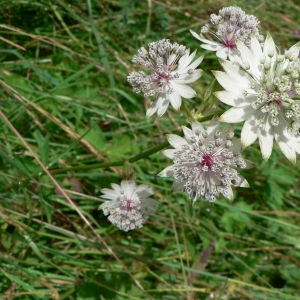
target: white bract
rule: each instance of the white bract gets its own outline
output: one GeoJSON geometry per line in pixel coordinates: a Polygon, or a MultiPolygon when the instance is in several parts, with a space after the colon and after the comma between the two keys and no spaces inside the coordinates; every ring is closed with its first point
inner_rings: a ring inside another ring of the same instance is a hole
{"type": "Polygon", "coordinates": [[[252,36],[250,50],[243,42],[237,41],[237,48],[240,53],[242,64],[242,68],[228,61],[220,61],[225,71],[225,72],[214,71],[214,74],[217,80],[226,91],[220,91],[215,93],[219,100],[233,107],[220,117],[220,121],[231,123],[236,123],[245,121],[241,134],[242,147],[246,147],[253,143],[258,137],[262,155],[264,160],[267,161],[271,154],[273,146],[273,140],[275,140],[286,157],[292,162],[296,163],[296,152],[300,153],[299,141],[300,117],[300,84],[299,80],[300,76],[300,60],[299,58],[300,42],[299,42],[286,51],[284,55],[278,55],[277,49],[271,36],[268,34],[263,47],[254,35],[252,36]]]}
{"type": "Polygon", "coordinates": [[[153,72],[149,75],[142,71],[138,72],[131,72],[127,78],[129,82],[133,87],[136,93],[142,92],[145,97],[154,96],[155,100],[147,111],[148,117],[156,113],[159,117],[165,113],[170,103],[174,109],[179,110],[181,106],[182,101],[181,97],[188,98],[193,98],[197,93],[190,87],[186,84],[196,81],[202,74],[202,69],[196,69],[203,59],[203,55],[193,62],[191,61],[195,58],[196,50],[190,55],[190,50],[183,46],[176,43],[171,44],[169,40],[164,39],[149,44],[149,52],[144,48],[139,49],[138,55],[133,57],[133,62],[148,68],[153,72]]]}
{"type": "Polygon", "coordinates": [[[120,185],[112,183],[111,185],[113,189],[109,189],[105,188],[100,191],[104,194],[102,198],[111,200],[103,203],[98,209],[102,209],[105,215],[109,215],[108,220],[122,230],[127,231],[137,228],[141,228],[149,216],[149,214],[155,210],[155,206],[159,204],[156,201],[148,197],[153,194],[153,190],[149,186],[144,184],[137,186],[135,182],[131,180],[123,180],[120,185]]]}
{"type": "Polygon", "coordinates": [[[182,126],[185,138],[172,134],[168,135],[168,141],[175,149],[163,150],[164,155],[172,159],[174,164],[166,168],[158,175],[164,177],[174,177],[176,182],[172,185],[174,190],[182,190],[188,194],[190,199],[194,202],[199,197],[209,201],[214,201],[221,194],[230,199],[234,198],[231,186],[249,187],[247,181],[237,172],[236,167],[242,168],[251,167],[252,163],[242,158],[240,154],[241,148],[240,140],[236,140],[232,141],[234,134],[232,125],[227,125],[221,132],[219,129],[219,122],[215,116],[210,122],[206,130],[203,127],[199,122],[195,121],[191,123],[192,129],[182,126]]]}
{"type": "Polygon", "coordinates": [[[213,27],[216,27],[216,31],[211,29],[211,25],[207,24],[202,27],[200,36],[195,31],[191,31],[194,37],[204,43],[200,45],[202,48],[213,51],[216,51],[216,55],[220,58],[225,59],[236,60],[238,59],[238,53],[236,45],[237,40],[243,41],[246,45],[250,44],[251,35],[256,35],[259,40],[262,41],[263,37],[259,35],[258,26],[260,22],[254,15],[248,15],[238,7],[230,7],[225,7],[219,11],[219,15],[213,14],[211,16],[211,23],[213,27]],[[212,41],[205,38],[201,33],[209,33],[218,40],[216,41],[212,41]]]}

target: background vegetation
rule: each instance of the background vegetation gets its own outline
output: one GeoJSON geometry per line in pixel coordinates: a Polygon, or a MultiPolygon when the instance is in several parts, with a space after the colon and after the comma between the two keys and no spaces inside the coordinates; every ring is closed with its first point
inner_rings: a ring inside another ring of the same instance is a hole
{"type": "MultiPolygon", "coordinates": [[[[255,162],[256,168],[241,173],[250,181],[251,189],[236,188],[234,202],[222,198],[212,205],[199,199],[192,208],[185,194],[169,192],[173,181],[155,175],[171,162],[159,152],[133,163],[138,183],[146,183],[156,189],[155,199],[161,204],[142,229],[125,233],[110,224],[98,207],[102,203],[100,190],[122,180],[123,162],[166,141],[165,134],[179,130],[181,125],[186,124],[186,119],[178,113],[170,111],[161,119],[144,117],[150,101],[134,93],[126,80],[128,72],[134,70],[131,60],[137,49],[159,39],[168,38],[196,50],[200,43],[191,37],[189,28],[199,32],[202,25],[208,21],[210,15],[225,6],[238,5],[247,13],[256,15],[261,21],[261,33],[265,35],[269,30],[281,49],[288,48],[300,39],[300,7],[297,0],[275,1],[206,1],[178,0],[170,1],[88,0],[84,1],[50,0],[13,0],[0,2],[0,161],[0,299],[72,299],[85,300],[110,299],[300,299],[300,256],[299,161],[294,167],[276,148],[267,164],[263,162],[257,144],[244,150],[244,157],[255,162]]],[[[214,54],[199,48],[197,55],[207,53],[201,67],[205,72],[199,81],[192,86],[199,92],[196,98],[186,101],[188,107],[198,109],[202,102],[204,93],[213,78],[211,70],[220,68],[214,54]]],[[[235,126],[238,136],[242,126],[235,126]]]]}

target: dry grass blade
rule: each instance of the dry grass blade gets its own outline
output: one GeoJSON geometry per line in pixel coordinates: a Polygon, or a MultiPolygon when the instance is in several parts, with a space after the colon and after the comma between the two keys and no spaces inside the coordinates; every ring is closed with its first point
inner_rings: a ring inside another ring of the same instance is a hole
{"type": "Polygon", "coordinates": [[[63,44],[57,39],[50,37],[28,33],[18,28],[10,26],[4,24],[0,24],[0,28],[6,29],[15,33],[19,35],[22,35],[27,36],[33,39],[34,40],[46,43],[63,50],[73,55],[75,55],[84,58],[86,61],[94,63],[99,68],[103,68],[103,66],[96,60],[90,57],[77,52],[68,47],[63,44]]]}
{"type": "MultiPolygon", "coordinates": [[[[61,120],[56,117],[52,115],[40,106],[33,102],[29,100],[0,79],[0,83],[6,91],[23,105],[26,107],[28,105],[32,106],[35,109],[50,120],[56,124],[70,136],[74,139],[78,141],[83,145],[93,154],[97,157],[97,159],[104,162],[107,161],[101,153],[88,141],[73,130],[68,126],[64,124],[61,120]]],[[[112,170],[119,175],[123,174],[122,173],[118,168],[114,167],[110,167],[111,171],[112,170]]]]}
{"type": "Polygon", "coordinates": [[[27,50],[23,47],[5,38],[0,36],[0,40],[1,40],[19,49],[23,51],[25,51],[27,50]]]}

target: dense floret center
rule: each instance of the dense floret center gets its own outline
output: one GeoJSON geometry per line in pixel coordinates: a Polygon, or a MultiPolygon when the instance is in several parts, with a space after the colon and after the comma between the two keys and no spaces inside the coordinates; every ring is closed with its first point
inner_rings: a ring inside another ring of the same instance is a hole
{"type": "Polygon", "coordinates": [[[202,168],[205,167],[206,167],[210,170],[211,170],[213,163],[214,159],[212,155],[208,154],[203,154],[202,158],[202,162],[201,163],[200,162],[198,166],[202,168]]]}
{"type": "Polygon", "coordinates": [[[125,201],[121,202],[120,208],[123,210],[130,211],[133,209],[133,200],[129,198],[130,199],[125,199],[125,201]]]}

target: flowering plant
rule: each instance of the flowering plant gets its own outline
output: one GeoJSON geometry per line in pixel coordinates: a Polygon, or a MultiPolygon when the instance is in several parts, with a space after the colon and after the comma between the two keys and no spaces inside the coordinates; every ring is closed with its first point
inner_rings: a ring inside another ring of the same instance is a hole
{"type": "MultiPolygon", "coordinates": [[[[199,198],[212,202],[222,196],[233,200],[233,187],[249,187],[247,180],[239,173],[239,169],[254,167],[253,163],[242,157],[241,151],[252,144],[258,139],[263,159],[267,162],[272,152],[274,139],[288,160],[295,164],[296,160],[296,153],[300,153],[300,80],[300,61],[299,57],[300,41],[282,54],[269,33],[264,38],[259,32],[259,21],[254,15],[248,15],[238,7],[225,7],[217,14],[211,14],[210,23],[203,26],[200,35],[191,30],[192,35],[202,42],[201,48],[215,52],[224,71],[213,71],[214,76],[224,90],[214,90],[210,87],[206,92],[232,108],[219,115],[211,115],[207,118],[202,118],[210,109],[199,114],[188,109],[184,99],[190,99],[196,96],[195,90],[189,86],[200,78],[203,72],[198,67],[205,56],[196,58],[196,50],[190,54],[190,49],[165,39],[150,43],[147,51],[143,46],[133,58],[133,63],[145,67],[149,71],[132,71],[127,78],[135,93],[143,93],[145,98],[152,97],[153,101],[146,112],[147,118],[155,114],[159,117],[165,114],[170,105],[177,111],[179,110],[186,115],[189,125],[182,127],[183,132],[181,136],[176,134],[167,134],[167,141],[174,148],[165,150],[162,153],[174,162],[161,171],[157,176],[175,178],[172,189],[186,192],[193,204],[199,198]],[[234,139],[234,124],[244,122],[240,138],[234,139]],[[208,126],[200,123],[210,119],[208,126]],[[212,36],[213,40],[206,38],[204,34],[212,36]],[[228,124],[222,125],[220,121],[228,124]]],[[[157,204],[155,200],[147,197],[153,193],[149,186],[142,185],[138,187],[125,173],[126,181],[122,181],[121,186],[112,185],[113,190],[104,189],[102,198],[111,199],[100,206],[109,217],[110,221],[125,231],[142,226],[157,204]]],[[[146,157],[166,147],[168,143],[164,143],[162,147],[154,147],[131,161],[146,157]]]]}
{"type": "Polygon", "coordinates": [[[112,184],[112,189],[103,189],[101,193],[105,194],[101,197],[110,200],[103,203],[100,207],[104,212],[105,215],[109,215],[108,219],[114,224],[121,229],[125,231],[131,230],[136,228],[140,228],[148,218],[150,212],[154,211],[153,207],[159,204],[154,200],[148,197],[153,194],[153,190],[148,186],[144,184],[139,186],[136,186],[135,182],[131,180],[123,180],[120,186],[116,184],[112,184]]]}
{"type": "Polygon", "coordinates": [[[226,91],[216,92],[216,96],[223,102],[234,107],[220,117],[221,122],[234,123],[245,121],[241,135],[243,148],[251,145],[258,137],[263,159],[267,161],[271,154],[273,146],[273,140],[275,140],[286,157],[295,164],[296,160],[296,152],[300,154],[299,136],[300,122],[299,124],[300,108],[299,100],[300,90],[299,76],[300,66],[300,59],[298,58],[300,49],[300,42],[293,46],[283,55],[279,54],[271,35],[268,34],[265,42],[262,47],[254,35],[248,48],[242,41],[238,41],[237,46],[243,65],[240,67],[233,63],[226,61],[220,62],[226,72],[214,72],[217,79],[226,91]]]}
{"type": "Polygon", "coordinates": [[[154,96],[155,100],[147,111],[148,118],[156,112],[158,116],[162,116],[166,111],[170,103],[174,109],[179,110],[182,102],[181,97],[188,98],[192,98],[197,94],[194,90],[186,84],[193,82],[200,78],[202,71],[201,69],[196,69],[203,59],[203,55],[191,63],[194,57],[195,57],[196,51],[190,54],[190,50],[185,47],[176,43],[171,44],[169,40],[164,39],[149,44],[149,52],[142,48],[138,51],[139,55],[133,57],[133,62],[150,69],[153,73],[148,75],[142,71],[138,72],[131,72],[128,77],[129,83],[133,86],[135,93],[143,92],[145,97],[148,96],[154,96]]]}
{"type": "Polygon", "coordinates": [[[234,135],[232,130],[232,126],[226,126],[221,132],[219,129],[219,121],[214,117],[211,121],[206,130],[203,127],[199,122],[195,121],[191,123],[192,130],[184,126],[183,130],[185,138],[171,134],[167,137],[169,142],[175,149],[164,150],[163,153],[174,161],[174,165],[164,169],[159,175],[163,177],[169,176],[173,176],[176,180],[173,186],[174,191],[181,189],[189,195],[190,199],[194,202],[200,197],[211,202],[215,200],[218,195],[222,194],[229,199],[233,199],[233,195],[231,185],[245,187],[249,186],[247,182],[234,168],[244,168],[252,166],[251,162],[244,159],[240,156],[241,147],[240,140],[231,141],[234,135]]]}

